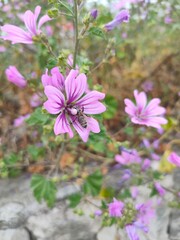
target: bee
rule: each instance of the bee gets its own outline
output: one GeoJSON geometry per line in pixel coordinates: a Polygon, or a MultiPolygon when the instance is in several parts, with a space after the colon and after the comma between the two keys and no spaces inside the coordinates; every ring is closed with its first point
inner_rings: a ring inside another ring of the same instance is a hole
{"type": "Polygon", "coordinates": [[[83,112],[83,108],[81,111],[81,109],[77,109],[77,117],[78,121],[83,128],[87,128],[87,123],[86,116],[83,112]]]}

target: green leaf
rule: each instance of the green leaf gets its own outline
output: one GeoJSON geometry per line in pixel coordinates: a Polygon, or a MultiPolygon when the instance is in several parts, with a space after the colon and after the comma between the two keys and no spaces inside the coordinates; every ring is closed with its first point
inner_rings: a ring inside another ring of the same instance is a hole
{"type": "Polygon", "coordinates": [[[3,162],[7,165],[12,165],[16,163],[19,159],[19,156],[17,154],[11,153],[10,155],[6,156],[3,160],[3,162]]]}
{"type": "Polygon", "coordinates": [[[69,205],[70,208],[74,208],[80,203],[81,197],[82,197],[80,193],[75,193],[77,194],[74,194],[70,196],[68,197],[70,198],[68,198],[70,202],[69,205]]]}
{"type": "Polygon", "coordinates": [[[161,179],[162,175],[160,172],[156,171],[154,171],[153,174],[153,178],[158,180],[161,179]]]}
{"type": "Polygon", "coordinates": [[[27,149],[28,152],[31,156],[32,160],[38,160],[38,158],[44,156],[45,154],[45,149],[42,147],[38,147],[33,145],[29,145],[27,149]]]}
{"type": "Polygon", "coordinates": [[[118,103],[116,99],[112,96],[110,95],[106,95],[105,102],[105,103],[107,107],[107,108],[106,112],[103,113],[103,117],[106,119],[110,119],[113,118],[116,113],[118,107],[118,103]]]}
{"type": "Polygon", "coordinates": [[[56,194],[57,190],[55,184],[52,180],[47,179],[43,176],[39,175],[34,175],[32,178],[31,183],[31,187],[33,191],[34,195],[38,202],[42,202],[40,201],[45,200],[48,206],[49,207],[53,207],[55,203],[56,198],[56,194]]]}
{"type": "Polygon", "coordinates": [[[153,187],[151,193],[150,192],[150,197],[152,197],[158,194],[158,192],[155,187],[153,187]]]}
{"type": "Polygon", "coordinates": [[[88,32],[89,32],[90,35],[93,35],[101,38],[106,39],[106,36],[104,31],[102,31],[104,30],[98,27],[91,27],[88,32]]]}
{"type": "Polygon", "coordinates": [[[42,108],[37,108],[26,121],[30,126],[37,125],[42,125],[47,124],[45,123],[49,120],[49,116],[46,113],[42,112],[42,108]]]}
{"type": "Polygon", "coordinates": [[[90,194],[94,196],[98,195],[100,192],[103,180],[103,177],[100,171],[99,170],[95,172],[87,177],[85,182],[83,186],[83,190],[85,194],[90,194]]]}

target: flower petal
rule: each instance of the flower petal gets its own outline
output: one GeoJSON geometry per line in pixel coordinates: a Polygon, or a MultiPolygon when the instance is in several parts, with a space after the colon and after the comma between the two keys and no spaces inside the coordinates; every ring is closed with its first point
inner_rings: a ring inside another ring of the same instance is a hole
{"type": "Polygon", "coordinates": [[[63,107],[65,103],[65,99],[63,93],[62,95],[61,91],[56,88],[52,86],[46,86],[44,91],[49,100],[56,102],[61,106],[63,107]]]}
{"type": "Polygon", "coordinates": [[[87,117],[88,128],[87,126],[87,128],[91,131],[95,133],[99,133],[100,131],[100,129],[99,124],[97,120],[91,117],[87,117]]]}
{"type": "Polygon", "coordinates": [[[124,102],[126,104],[125,111],[127,113],[131,116],[134,116],[137,108],[131,100],[127,99],[125,99],[124,102]]]}
{"type": "Polygon", "coordinates": [[[73,136],[73,132],[67,119],[64,113],[62,113],[57,117],[54,127],[54,131],[55,135],[61,134],[68,133],[70,138],[74,137],[73,136]]]}
{"type": "Polygon", "coordinates": [[[147,97],[145,93],[146,92],[140,92],[139,94],[137,90],[134,90],[134,97],[135,97],[138,108],[138,109],[142,111],[145,107],[147,103],[147,97]]]}
{"type": "Polygon", "coordinates": [[[43,24],[53,19],[51,18],[47,15],[45,15],[41,17],[38,24],[38,29],[40,29],[43,24]]]}
{"type": "Polygon", "coordinates": [[[41,6],[36,6],[34,14],[35,21],[37,22],[37,20],[41,11],[41,6]]]}
{"type": "Polygon", "coordinates": [[[73,102],[79,99],[85,91],[87,87],[87,80],[86,75],[82,73],[77,76],[78,72],[77,70],[71,70],[67,78],[66,77],[65,86],[68,102],[69,103],[73,102]]]}
{"type": "Polygon", "coordinates": [[[97,101],[103,99],[104,99],[105,95],[104,93],[101,93],[97,91],[90,91],[90,92],[86,94],[86,95],[76,102],[77,104],[84,108],[84,113],[87,114],[98,114],[103,112],[106,111],[106,107],[101,103],[97,101]]]}
{"type": "Polygon", "coordinates": [[[28,10],[24,13],[24,16],[23,17],[25,25],[28,30],[33,36],[37,35],[36,24],[36,20],[34,15],[32,11],[28,10]]]}
{"type": "Polygon", "coordinates": [[[80,136],[83,141],[86,142],[87,142],[89,136],[90,130],[87,128],[83,128],[77,120],[73,121],[72,119],[72,122],[73,126],[80,136]]]}
{"type": "Polygon", "coordinates": [[[3,26],[2,25],[1,30],[6,33],[6,36],[1,36],[0,38],[5,39],[3,40],[8,40],[12,42],[12,44],[18,43],[31,44],[33,43],[32,37],[30,33],[26,32],[22,29],[14,25],[8,24],[7,24],[3,26]]]}
{"type": "Polygon", "coordinates": [[[57,114],[61,111],[62,107],[61,105],[56,102],[51,100],[47,100],[43,105],[46,110],[51,114],[57,114]]]}

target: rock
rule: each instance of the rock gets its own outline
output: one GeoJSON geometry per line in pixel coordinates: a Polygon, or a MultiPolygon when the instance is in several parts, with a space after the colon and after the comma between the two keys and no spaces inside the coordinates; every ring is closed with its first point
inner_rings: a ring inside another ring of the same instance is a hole
{"type": "Polygon", "coordinates": [[[25,219],[25,209],[23,204],[15,202],[10,202],[0,207],[0,229],[15,228],[19,227],[20,226],[24,223],[25,219]]]}
{"type": "Polygon", "coordinates": [[[39,215],[37,216],[32,216],[28,219],[27,226],[28,229],[37,240],[72,240],[70,239],[77,240],[93,240],[95,235],[95,232],[91,230],[91,225],[87,225],[87,221],[84,220],[83,216],[79,217],[79,221],[77,221],[77,218],[69,219],[67,215],[65,213],[65,206],[61,206],[61,208],[55,208],[48,212],[49,213],[39,215]]]}
{"type": "Polygon", "coordinates": [[[6,230],[0,230],[0,240],[30,240],[30,238],[28,232],[24,229],[8,229],[6,230]]]}
{"type": "Polygon", "coordinates": [[[170,223],[169,230],[170,240],[180,240],[180,210],[175,209],[177,210],[172,211],[172,214],[170,223]]]}

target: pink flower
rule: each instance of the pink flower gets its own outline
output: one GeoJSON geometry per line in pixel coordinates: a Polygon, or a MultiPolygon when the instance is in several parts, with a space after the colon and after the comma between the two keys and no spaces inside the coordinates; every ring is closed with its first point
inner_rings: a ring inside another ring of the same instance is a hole
{"type": "Polygon", "coordinates": [[[33,44],[33,38],[41,33],[41,31],[40,29],[42,25],[48,21],[52,20],[51,19],[48,15],[43,15],[45,16],[41,17],[37,25],[37,20],[39,16],[41,9],[41,7],[40,6],[36,6],[34,14],[32,11],[28,10],[24,13],[23,20],[27,29],[27,31],[26,31],[19,27],[14,25],[8,24],[5,25],[1,27],[1,30],[7,34],[5,36],[1,36],[2,39],[11,41],[13,45],[14,44],[19,43],[29,44],[33,44]]]}
{"type": "Polygon", "coordinates": [[[5,52],[6,51],[6,47],[2,45],[0,45],[0,52],[5,52]]]}
{"type": "Polygon", "coordinates": [[[118,200],[114,198],[112,204],[111,202],[108,206],[109,211],[109,215],[112,217],[120,217],[122,216],[122,212],[124,207],[124,203],[120,201],[118,201],[118,200]]]}
{"type": "Polygon", "coordinates": [[[164,117],[160,116],[165,113],[165,108],[159,106],[160,100],[161,99],[156,98],[152,99],[148,104],[147,101],[147,97],[145,93],[146,92],[142,92],[138,93],[137,89],[136,91],[135,89],[134,94],[136,102],[136,106],[130,99],[125,99],[124,101],[126,105],[125,110],[125,111],[130,117],[132,122],[136,124],[144,125],[153,127],[158,129],[161,128],[161,124],[165,124],[168,122],[167,121],[164,117]]]}
{"type": "Polygon", "coordinates": [[[18,118],[14,119],[13,125],[14,127],[18,127],[22,125],[26,119],[30,117],[30,114],[27,114],[23,116],[19,116],[18,118]]]}
{"type": "Polygon", "coordinates": [[[142,166],[142,171],[145,171],[150,168],[151,164],[151,161],[150,160],[146,158],[143,163],[142,166]]]}
{"type": "Polygon", "coordinates": [[[153,217],[155,217],[155,212],[152,206],[152,202],[150,201],[147,202],[143,204],[139,204],[136,206],[136,210],[138,211],[135,221],[130,224],[126,225],[126,231],[128,236],[130,240],[140,240],[139,235],[138,237],[137,231],[138,229],[142,230],[146,233],[148,232],[148,228],[147,226],[153,217]]]}
{"type": "Polygon", "coordinates": [[[21,74],[17,69],[15,66],[8,66],[10,67],[6,69],[5,73],[8,80],[9,81],[16,85],[17,86],[21,88],[24,88],[27,84],[26,80],[24,78],[21,74]]]}
{"type": "Polygon", "coordinates": [[[180,167],[180,156],[179,156],[174,152],[173,152],[169,155],[168,160],[168,161],[177,166],[178,167],[180,167]]]}
{"type": "Polygon", "coordinates": [[[171,24],[173,20],[172,19],[170,16],[166,16],[164,19],[164,23],[167,24],[171,24]]]}
{"type": "Polygon", "coordinates": [[[164,188],[163,188],[157,181],[154,185],[160,196],[163,197],[164,196],[166,192],[164,188]]]}
{"type": "Polygon", "coordinates": [[[108,23],[103,27],[107,30],[105,31],[110,31],[114,29],[117,26],[123,22],[127,22],[125,23],[129,22],[130,15],[128,10],[121,10],[115,17],[111,22],[108,23]]]}
{"type": "Polygon", "coordinates": [[[97,91],[91,91],[83,96],[87,87],[87,80],[86,75],[82,73],[78,75],[78,71],[72,69],[68,75],[64,83],[64,90],[62,90],[61,86],[58,88],[48,85],[45,86],[45,93],[48,99],[44,104],[45,109],[52,114],[59,114],[56,120],[54,127],[54,131],[56,135],[61,134],[68,133],[71,139],[73,136],[73,132],[71,128],[71,123],[75,129],[78,133],[84,142],[87,142],[89,135],[90,131],[96,133],[100,132],[99,124],[95,119],[85,114],[98,114],[104,112],[107,108],[101,103],[98,101],[104,99],[105,94],[101,93],[97,91]]]}
{"type": "Polygon", "coordinates": [[[135,199],[136,199],[139,193],[139,191],[137,187],[135,186],[133,186],[130,190],[132,198],[135,199]]]}
{"type": "Polygon", "coordinates": [[[153,207],[152,201],[148,200],[150,201],[145,202],[147,203],[139,204],[137,205],[136,208],[138,211],[137,217],[137,221],[143,223],[141,224],[148,225],[150,223],[151,219],[155,217],[155,211],[153,207]]]}
{"type": "Polygon", "coordinates": [[[138,153],[135,149],[133,149],[130,151],[126,150],[128,151],[123,150],[120,156],[119,154],[115,155],[115,161],[116,161],[121,164],[124,165],[126,165],[134,163],[140,163],[141,161],[141,159],[138,153]]]}
{"type": "Polygon", "coordinates": [[[154,83],[151,81],[146,81],[141,85],[144,91],[147,92],[154,90],[153,89],[154,83]]]}
{"type": "Polygon", "coordinates": [[[65,84],[65,79],[64,77],[60,72],[58,67],[53,67],[55,68],[52,68],[50,72],[51,72],[51,73],[50,77],[48,74],[48,70],[47,68],[45,74],[42,75],[41,80],[44,87],[49,86],[47,85],[53,86],[57,88],[62,91],[64,90],[65,84]]]}
{"type": "Polygon", "coordinates": [[[34,93],[36,94],[33,94],[30,100],[30,103],[31,107],[35,108],[36,107],[40,106],[42,104],[41,95],[43,94],[39,93],[40,94],[34,93]]]}

